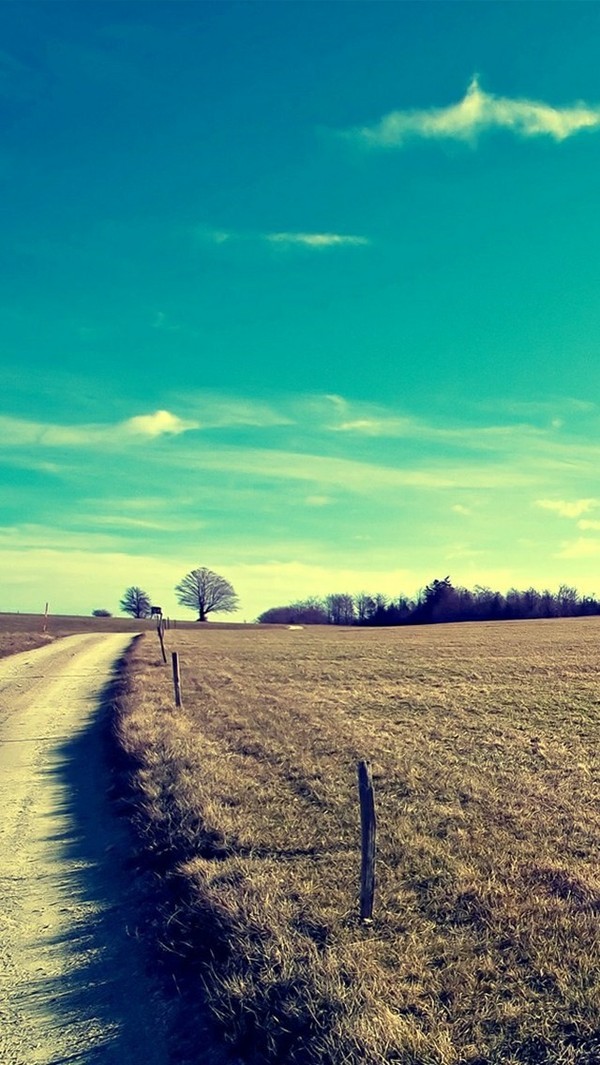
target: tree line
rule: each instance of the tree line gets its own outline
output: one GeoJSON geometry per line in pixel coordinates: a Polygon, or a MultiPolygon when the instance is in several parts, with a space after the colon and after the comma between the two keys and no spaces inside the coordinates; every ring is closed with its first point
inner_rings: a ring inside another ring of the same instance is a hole
{"type": "Polygon", "coordinates": [[[442,579],[435,579],[413,598],[401,595],[396,598],[362,592],[358,594],[338,593],[328,595],[323,598],[313,597],[284,606],[274,607],[263,612],[257,620],[262,623],[281,624],[313,624],[383,626],[430,624],[446,622],[520,620],[596,615],[600,613],[600,600],[592,595],[580,596],[576,588],[561,584],[556,594],[548,590],[539,591],[532,587],[525,590],[511,589],[505,594],[477,584],[473,590],[453,585],[448,575],[442,579]]]}

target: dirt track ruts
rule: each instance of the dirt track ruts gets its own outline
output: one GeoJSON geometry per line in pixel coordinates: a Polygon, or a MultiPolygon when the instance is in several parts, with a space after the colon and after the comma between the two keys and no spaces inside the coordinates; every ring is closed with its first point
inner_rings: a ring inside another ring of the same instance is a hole
{"type": "Polygon", "coordinates": [[[70,1062],[163,1065],[168,1061],[160,996],[145,972],[124,862],[127,850],[126,831],[112,811],[107,794],[110,778],[103,757],[103,700],[120,656],[131,641],[131,634],[93,634],[68,637],[43,648],[10,657],[0,662],[0,1059],[4,1065],[26,1065],[70,1062]]]}

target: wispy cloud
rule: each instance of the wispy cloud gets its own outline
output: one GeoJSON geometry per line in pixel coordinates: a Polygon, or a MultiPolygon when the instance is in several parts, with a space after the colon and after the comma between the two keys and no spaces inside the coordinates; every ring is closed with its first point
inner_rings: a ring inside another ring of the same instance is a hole
{"type": "Polygon", "coordinates": [[[324,507],[329,505],[333,502],[331,496],[315,494],[307,496],[305,501],[307,506],[314,507],[324,507]]]}
{"type": "Polygon", "coordinates": [[[362,236],[342,234],[327,232],[316,233],[302,232],[278,232],[265,235],[265,239],[272,244],[292,246],[298,245],[317,250],[321,249],[348,246],[365,246],[371,243],[369,239],[362,236]]]}
{"type": "Polygon", "coordinates": [[[300,452],[261,448],[222,448],[218,450],[205,448],[169,458],[183,468],[233,472],[256,477],[262,480],[305,481],[321,488],[333,486],[368,497],[387,489],[402,488],[428,489],[465,488],[505,488],[531,484],[535,479],[532,473],[516,471],[511,463],[504,466],[496,464],[486,465],[433,463],[427,467],[411,468],[407,465],[394,466],[300,452]]]}
{"type": "Polygon", "coordinates": [[[259,242],[284,247],[300,247],[317,250],[347,247],[358,247],[371,245],[371,241],[368,237],[354,234],[345,234],[328,231],[322,232],[300,231],[283,231],[259,233],[238,232],[198,227],[195,234],[202,242],[211,244],[220,245],[233,242],[259,242]]]}
{"type": "Polygon", "coordinates": [[[293,419],[262,401],[205,392],[179,396],[180,405],[186,408],[189,417],[182,417],[164,408],[148,414],[137,415],[123,421],[111,424],[91,423],[75,425],[63,425],[16,418],[0,415],[0,449],[35,447],[59,448],[122,445],[142,440],[155,440],[165,436],[179,436],[192,430],[251,428],[266,428],[293,424],[293,419]]]}
{"type": "Polygon", "coordinates": [[[571,559],[594,558],[600,555],[600,540],[581,537],[576,540],[563,543],[561,549],[556,555],[557,558],[566,559],[571,559]]]}
{"type": "Polygon", "coordinates": [[[201,242],[212,244],[221,245],[233,239],[239,239],[240,235],[226,230],[212,228],[200,225],[195,227],[194,232],[197,239],[201,242]]]}
{"type": "Polygon", "coordinates": [[[383,407],[349,400],[337,394],[329,394],[312,400],[315,413],[323,418],[328,431],[345,434],[372,437],[404,437],[418,433],[420,425],[418,419],[398,414],[383,407]]]}
{"type": "Polygon", "coordinates": [[[323,398],[326,402],[321,404],[321,415],[328,431],[360,437],[402,438],[450,444],[460,447],[472,447],[480,451],[491,449],[514,450],[522,438],[546,440],[549,431],[525,423],[508,425],[453,426],[436,424],[411,416],[399,414],[383,407],[359,402],[351,402],[338,395],[329,395],[323,398]]]}
{"type": "Polygon", "coordinates": [[[93,514],[77,518],[77,524],[89,525],[95,527],[101,526],[116,529],[169,532],[180,532],[185,528],[197,530],[205,524],[197,519],[190,521],[185,525],[179,515],[175,521],[160,521],[153,519],[135,518],[127,515],[93,514]]]}
{"type": "Polygon", "coordinates": [[[118,539],[109,532],[86,531],[82,532],[69,530],[58,526],[51,528],[37,523],[22,523],[10,526],[0,526],[0,551],[5,548],[13,548],[17,545],[20,550],[38,549],[66,551],[73,550],[93,550],[102,551],[113,550],[118,544],[118,539]]]}
{"type": "Polygon", "coordinates": [[[399,417],[359,417],[338,423],[330,426],[332,432],[352,433],[376,437],[406,436],[414,433],[417,425],[413,419],[399,417]]]}
{"type": "Polygon", "coordinates": [[[591,427],[574,418],[572,429],[539,428],[494,414],[476,424],[432,407],[424,414],[336,395],[266,394],[264,398],[199,390],[166,393],[158,408],[102,424],[82,413],[80,424],[54,424],[15,418],[0,419],[2,460],[40,464],[58,461],[64,495],[58,496],[53,485],[6,495],[7,525],[0,532],[0,561],[8,574],[15,570],[13,601],[19,609],[39,594],[40,580],[29,585],[31,571],[43,578],[44,598],[55,598],[65,610],[63,584],[75,589],[85,553],[97,557],[102,580],[86,587],[93,606],[113,607],[123,589],[135,579],[168,603],[175,580],[197,562],[230,576],[239,592],[256,604],[252,612],[300,594],[292,580],[294,560],[309,559],[324,571],[315,574],[315,592],[347,587],[355,565],[360,586],[394,591],[391,577],[378,583],[377,572],[392,572],[401,541],[407,563],[418,576],[406,590],[432,576],[432,565],[464,585],[551,584],[555,576],[589,591],[600,550],[600,495],[595,495],[600,448],[591,427]],[[243,577],[244,560],[250,565],[276,560],[272,586],[254,585],[254,576],[243,577]],[[169,567],[155,568],[149,555],[159,547],[169,567]],[[56,520],[54,531],[43,526],[49,505],[56,520]],[[338,579],[322,577],[329,566],[338,579]],[[505,575],[492,567],[507,564],[505,575]]]}
{"type": "Polygon", "coordinates": [[[135,416],[122,422],[110,425],[94,424],[67,426],[32,421],[4,416],[0,416],[0,447],[19,447],[36,445],[50,447],[86,446],[105,443],[118,443],[137,438],[157,438],[164,435],[178,435],[188,430],[198,428],[198,422],[183,419],[166,410],[159,410],[151,414],[135,416]]]}
{"type": "Polygon", "coordinates": [[[586,498],[571,501],[544,499],[536,500],[535,505],[540,508],[552,511],[563,517],[574,519],[579,518],[582,514],[587,513],[600,505],[600,500],[593,498],[586,498]]]}
{"type": "Polygon", "coordinates": [[[290,425],[296,420],[276,406],[262,400],[222,394],[217,392],[200,391],[196,393],[182,393],[175,396],[179,404],[185,407],[192,416],[197,418],[203,428],[265,428],[290,425]]]}
{"type": "Polygon", "coordinates": [[[555,107],[544,102],[526,99],[497,96],[481,89],[478,77],[474,75],[462,100],[449,106],[391,112],[374,125],[350,130],[348,135],[376,147],[400,147],[412,138],[475,141],[480,134],[489,130],[503,129],[524,137],[549,136],[559,142],[584,129],[597,129],[600,125],[600,107],[587,105],[581,102],[568,107],[555,107]]]}

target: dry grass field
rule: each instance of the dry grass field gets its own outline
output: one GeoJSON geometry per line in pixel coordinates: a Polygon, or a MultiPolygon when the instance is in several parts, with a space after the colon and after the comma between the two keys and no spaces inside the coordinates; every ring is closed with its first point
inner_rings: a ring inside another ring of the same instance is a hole
{"type": "Polygon", "coordinates": [[[120,703],[117,734],[132,769],[130,802],[155,900],[154,935],[176,960],[190,1024],[194,989],[200,990],[233,1051],[248,1061],[330,1065],[394,1062],[409,1065],[484,1065],[533,1063],[595,1065],[600,1061],[600,655],[600,620],[586,619],[375,630],[206,630],[167,632],[167,647],[180,653],[185,708],[174,710],[170,669],[161,665],[156,637],[146,635],[130,652],[126,690],[120,703]],[[357,920],[359,849],[356,762],[366,756],[373,766],[378,817],[377,895],[372,925],[357,920]]]}
{"type": "MultiPolygon", "coordinates": [[[[13,654],[43,646],[54,639],[75,633],[105,631],[140,631],[140,623],[133,623],[131,619],[66,616],[49,617],[46,623],[43,615],[0,613],[0,658],[13,654]]],[[[143,621],[142,625],[150,624],[143,621]]]]}
{"type": "MultiPolygon", "coordinates": [[[[12,654],[42,646],[53,639],[77,633],[155,631],[156,621],[135,619],[127,617],[96,618],[89,616],[52,615],[48,618],[44,632],[44,615],[7,613],[0,612],[0,658],[12,654]]],[[[202,627],[191,621],[179,620],[174,623],[180,629],[195,629],[202,627]]],[[[235,623],[225,624],[221,627],[236,627],[235,623]]]]}

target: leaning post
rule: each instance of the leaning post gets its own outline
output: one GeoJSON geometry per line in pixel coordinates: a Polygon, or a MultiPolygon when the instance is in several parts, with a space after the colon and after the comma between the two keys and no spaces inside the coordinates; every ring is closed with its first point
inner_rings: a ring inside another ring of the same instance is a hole
{"type": "Polygon", "coordinates": [[[165,648],[164,643],[164,630],[161,616],[160,618],[159,616],[157,624],[157,633],[160,643],[163,661],[166,665],[167,660],[165,648]]]}

